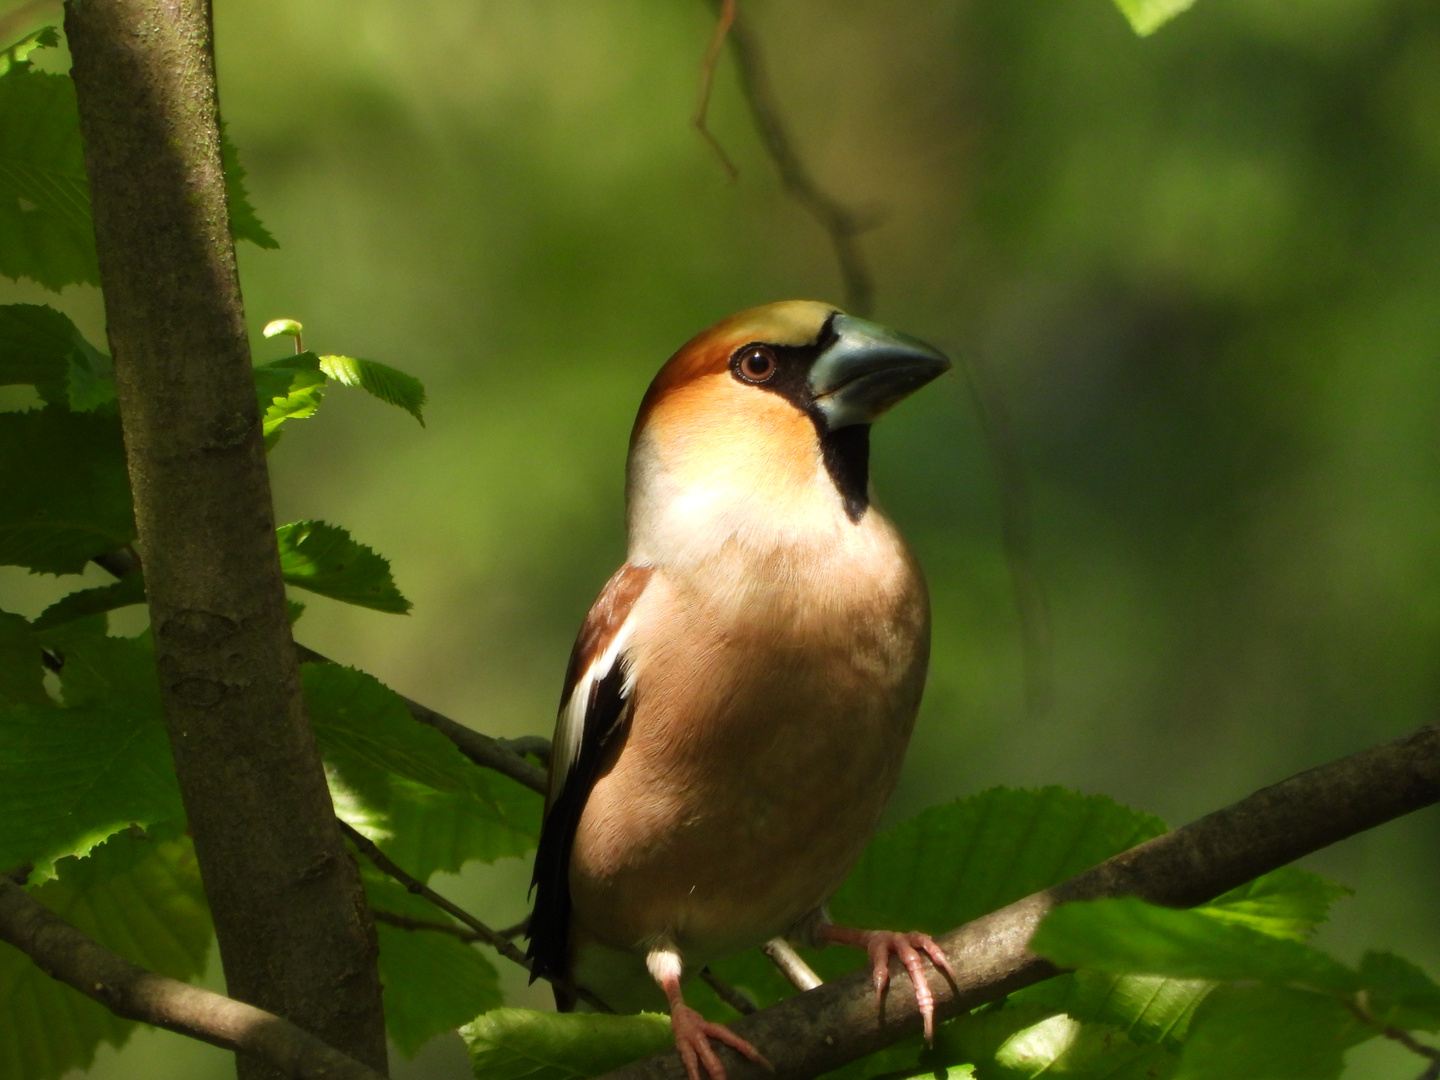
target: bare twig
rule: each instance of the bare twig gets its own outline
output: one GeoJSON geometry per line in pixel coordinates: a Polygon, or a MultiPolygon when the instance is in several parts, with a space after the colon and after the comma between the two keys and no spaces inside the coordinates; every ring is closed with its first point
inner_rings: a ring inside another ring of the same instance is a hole
{"type": "Polygon", "coordinates": [[[282,1075],[300,1080],[383,1080],[381,1075],[284,1019],[250,1005],[138,967],[110,951],[46,908],[6,875],[0,877],[0,938],[28,955],[44,972],[100,1003],[119,1016],[157,1026],[226,1049],[247,1054],[263,1061],[282,1075]]]}
{"type": "MultiPolygon", "coordinates": [[[[741,87],[763,146],[775,165],[785,190],[815,219],[830,238],[842,278],[847,311],[865,317],[874,311],[874,280],[857,238],[875,223],[847,207],[821,188],[800,156],[778,106],[758,40],[739,11],[733,11],[728,33],[741,87]]],[[[730,0],[721,0],[721,26],[730,0]]]]}
{"type": "MultiPolygon", "coordinates": [[[[953,988],[936,973],[930,980],[940,1018],[952,1017],[1058,973],[1055,966],[1027,949],[1038,922],[1059,903],[1131,895],[1172,907],[1191,907],[1304,855],[1440,800],[1440,725],[1429,725],[1401,738],[1298,775],[1121,854],[1053,888],[1035,894],[948,933],[939,940],[960,976],[953,988]]],[[[733,1029],[760,1050],[776,1068],[773,1075],[724,1048],[719,1049],[732,1080],[796,1080],[821,1074],[922,1030],[913,994],[892,993],[877,1015],[868,967],[737,1021],[733,1029]]],[[[608,1080],[681,1080],[686,1074],[677,1054],[669,1050],[609,1073],[608,1080]]],[[[897,972],[892,985],[904,986],[904,976],[897,972]]]]}
{"type": "MultiPolygon", "coordinates": [[[[377,922],[384,923],[402,929],[443,933],[455,937],[468,944],[478,942],[489,943],[487,939],[475,931],[449,923],[416,918],[372,907],[372,914],[377,922]]],[[[500,930],[499,935],[504,938],[504,932],[500,930]]]]}
{"type": "MultiPolygon", "coordinates": [[[[425,899],[470,928],[475,934],[475,941],[488,945],[501,955],[529,972],[532,967],[522,952],[506,937],[433,890],[397,865],[371,841],[345,822],[339,821],[340,828],[350,840],[375,866],[401,884],[410,892],[425,899]]],[[[563,989],[579,996],[602,1011],[613,1012],[609,1007],[587,990],[567,984],[560,980],[549,979],[563,989]]],[[[441,924],[436,924],[425,929],[438,929],[441,924]]]]}
{"type": "Polygon", "coordinates": [[[1405,1030],[1385,1023],[1375,1016],[1370,1008],[1368,991],[1362,990],[1345,1004],[1362,1022],[1390,1040],[1394,1041],[1419,1056],[1428,1060],[1429,1064],[1418,1080],[1437,1080],[1440,1076],[1440,1049],[1421,1043],[1405,1030]]]}
{"type": "Polygon", "coordinates": [[[1030,510],[1029,487],[1026,472],[1005,399],[983,361],[977,355],[961,351],[961,364],[991,457],[996,478],[1001,524],[1002,547],[1011,578],[1017,612],[1021,626],[1027,712],[1032,719],[1042,717],[1052,705],[1054,684],[1053,634],[1048,602],[1035,559],[1030,510]]]}
{"type": "Polygon", "coordinates": [[[763,945],[762,950],[791,984],[802,992],[810,990],[822,985],[823,981],[790,944],[784,938],[775,938],[763,945]]]}
{"type": "MultiPolygon", "coordinates": [[[[508,747],[518,744],[529,754],[537,744],[543,744],[548,755],[548,742],[534,736],[508,743],[480,733],[402,695],[402,700],[414,719],[434,728],[453,742],[460,751],[478,765],[495,770],[542,794],[547,791],[546,771],[508,747]]],[[[296,642],[297,654],[302,662],[333,663],[330,659],[296,642]]]]}
{"type": "Polygon", "coordinates": [[[706,966],[700,970],[700,977],[716,994],[727,1005],[744,1015],[752,1014],[758,1011],[758,1006],[744,994],[716,975],[706,966]]]}
{"type": "Polygon", "coordinates": [[[721,145],[708,128],[707,116],[715,72],[719,56],[736,15],[736,0],[721,0],[719,16],[700,69],[700,78],[696,106],[692,119],[692,123],[697,132],[715,154],[732,181],[738,178],[738,170],[721,145]]]}

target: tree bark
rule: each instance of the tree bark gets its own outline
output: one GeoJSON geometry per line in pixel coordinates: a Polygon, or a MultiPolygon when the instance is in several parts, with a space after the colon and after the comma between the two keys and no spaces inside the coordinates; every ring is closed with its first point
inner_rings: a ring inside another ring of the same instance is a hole
{"type": "MultiPolygon", "coordinates": [[[[354,862],[337,828],[317,748],[304,711],[276,546],[275,524],[222,174],[210,5],[202,0],[69,0],[64,21],[72,53],[107,320],[167,727],[231,995],[290,1020],[382,1073],[386,1055],[374,933],[354,862]]],[[[241,1080],[275,1077],[275,1069],[241,1054],[241,1080]]]]}

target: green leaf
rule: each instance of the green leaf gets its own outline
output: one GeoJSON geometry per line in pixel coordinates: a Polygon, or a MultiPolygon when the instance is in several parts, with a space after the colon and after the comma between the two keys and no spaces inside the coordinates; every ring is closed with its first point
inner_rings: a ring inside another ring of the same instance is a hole
{"type": "Polygon", "coordinates": [[[1182,911],[1153,906],[1133,897],[1066,904],[1049,913],[1032,939],[1031,948],[1063,967],[1085,967],[1122,974],[1134,973],[1220,981],[1251,980],[1274,984],[1300,984],[1344,995],[1358,989],[1358,977],[1324,953],[1292,939],[1271,937],[1247,926],[1225,921],[1201,909],[1182,911]]]}
{"type": "MultiPolygon", "coordinates": [[[[59,865],[59,878],[33,890],[35,898],[103,945],[135,963],[177,979],[190,980],[202,974],[213,934],[189,840],[175,831],[153,830],[151,837],[121,832],[82,860],[66,859],[59,865]]],[[[136,1025],[48,976],[27,957],[9,945],[0,944],[0,1080],[54,1080],[73,1069],[89,1067],[100,1042],[122,1046],[136,1025]]]]}
{"type": "Polygon", "coordinates": [[[326,379],[319,369],[319,358],[313,353],[306,352],[253,368],[262,416],[263,433],[269,440],[286,420],[308,418],[316,412],[323,398],[326,379]]]}
{"type": "Polygon", "coordinates": [[[1415,1028],[1431,1031],[1440,1030],[1440,988],[1419,967],[1391,953],[1371,951],[1364,955],[1359,969],[1360,979],[1364,986],[1365,1003],[1371,1014],[1382,1023],[1403,1028],[1415,1028]]]}
{"type": "MultiPolygon", "coordinates": [[[[377,920],[380,977],[383,985],[387,1033],[402,1053],[411,1058],[432,1036],[458,1027],[486,1011],[502,1006],[503,1000],[496,971],[481,952],[456,937],[439,931],[404,929],[377,920]]],[[[456,926],[448,915],[393,881],[368,870],[364,874],[367,898],[375,910],[456,926]]]]}
{"type": "Polygon", "coordinates": [[[1135,32],[1141,36],[1148,36],[1169,21],[1192,6],[1195,0],[1116,0],[1116,4],[1128,20],[1135,32]]]}
{"type": "Polygon", "coordinates": [[[27,277],[54,291],[75,283],[99,284],[87,181],[85,174],[74,87],[69,76],[36,71],[23,61],[12,65],[0,79],[0,273],[12,278],[27,277]]]}
{"type": "Polygon", "coordinates": [[[338,355],[324,355],[319,358],[321,371],[345,386],[358,386],[381,400],[406,410],[424,426],[422,409],[426,401],[426,393],[422,383],[414,377],[378,362],[338,355]]]}
{"type": "Polygon", "coordinates": [[[35,630],[45,630],[97,614],[145,602],[146,598],[143,575],[137,572],[110,584],[73,592],[45,609],[33,624],[35,630]]]}
{"type": "Polygon", "coordinates": [[[1268,935],[1303,940],[1328,916],[1328,909],[1333,901],[1352,893],[1350,889],[1294,867],[1283,867],[1264,875],[1203,905],[1198,909],[1221,921],[1248,926],[1268,935]]]}
{"type": "MultiPolygon", "coordinates": [[[[1055,786],[1033,790],[997,788],[927,810],[875,838],[830,904],[834,918],[845,925],[942,932],[1058,882],[1166,830],[1162,820],[1124,807],[1103,796],[1087,796],[1055,786]]],[[[757,949],[712,964],[719,977],[750,992],[767,1006],[795,992],[757,949]]],[[[823,978],[833,978],[863,963],[859,950],[834,948],[801,952],[823,978]]]]}
{"type": "Polygon", "coordinates": [[[301,669],[309,713],[330,772],[338,814],[373,839],[407,871],[423,880],[439,869],[453,873],[472,858],[490,862],[500,857],[522,855],[534,847],[539,833],[540,797],[503,777],[489,775],[464,757],[442,734],[413,720],[400,697],[369,675],[334,664],[304,664],[301,669]]]}
{"type": "Polygon", "coordinates": [[[98,615],[75,620],[35,634],[41,644],[61,658],[63,665],[59,675],[65,705],[72,707],[128,704],[160,714],[158,679],[149,631],[132,638],[112,637],[107,634],[105,616],[98,615]]]}
{"type": "Polygon", "coordinates": [[[1341,1004],[1322,995],[1273,986],[1217,987],[1197,1012],[1173,1080],[1332,1080],[1341,1074],[1345,1050],[1370,1036],[1341,1004]]]}
{"type": "Polygon", "coordinates": [[[599,1075],[674,1045],[668,1016],[645,1013],[629,1016],[586,1013],[556,1013],[507,1008],[491,1011],[460,1030],[468,1045],[476,1080],[568,1080],[599,1075]]]}
{"type": "Polygon", "coordinates": [[[1010,1001],[1020,1004],[1041,1006],[1056,1012],[1063,1012],[1078,1020],[1111,1025],[1137,1044],[1161,1043],[1172,1049],[1183,1040],[1195,1010],[1216,984],[1208,980],[1174,979],[1156,976],[1124,975],[1084,969],[1073,973],[1059,976],[1011,995],[1010,1001]]]}
{"type": "Polygon", "coordinates": [[[60,41],[56,26],[46,26],[30,33],[19,41],[0,52],[0,75],[6,73],[15,65],[28,62],[27,59],[32,52],[42,47],[56,47],[60,41]]]}
{"type": "Polygon", "coordinates": [[[369,548],[353,540],[344,529],[316,521],[302,521],[284,526],[277,530],[283,578],[287,583],[341,601],[385,612],[403,614],[413,606],[397,589],[391,576],[389,562],[369,548]]]}
{"type": "Polygon", "coordinates": [[[0,492],[0,564],[25,566],[42,573],[78,573],[90,558],[126,546],[136,535],[118,417],[100,414],[80,414],[49,408],[26,412],[0,413],[0,492]]]}
{"type": "Polygon", "coordinates": [[[260,221],[253,206],[250,202],[244,183],[246,171],[239,161],[238,152],[228,136],[224,122],[220,124],[222,161],[230,225],[235,241],[248,240],[263,249],[278,249],[278,243],[260,221]]]}
{"type": "Polygon", "coordinates": [[[31,626],[22,616],[0,611],[0,716],[7,705],[30,705],[46,707],[52,704],[44,688],[41,645],[33,635],[31,626]]]}
{"type": "Polygon", "coordinates": [[[1163,821],[1130,809],[1102,796],[1086,796],[1054,786],[1038,790],[996,789],[927,810],[875,838],[830,905],[837,922],[855,926],[944,931],[1059,882],[1166,830],[1163,821]]]}
{"type": "Polygon", "coordinates": [[[1096,1024],[1083,1024],[1067,1016],[1031,1006],[984,1011],[959,1018],[939,1028],[934,1051],[920,1061],[975,1065],[975,1075],[986,1080],[1030,1080],[1038,1075],[1061,1076],[1075,1080],[1163,1080],[1171,1075],[1177,1062],[1172,1054],[1157,1045],[1138,1046],[1112,1027],[1096,1024]]]}

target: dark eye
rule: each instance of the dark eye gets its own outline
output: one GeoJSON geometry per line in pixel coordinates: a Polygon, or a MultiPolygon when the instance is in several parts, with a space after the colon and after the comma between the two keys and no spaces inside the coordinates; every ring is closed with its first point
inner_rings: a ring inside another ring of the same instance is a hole
{"type": "Polygon", "coordinates": [[[776,359],[774,353],[766,346],[747,346],[738,353],[737,369],[742,378],[753,383],[762,383],[770,379],[776,369],[776,359]]]}

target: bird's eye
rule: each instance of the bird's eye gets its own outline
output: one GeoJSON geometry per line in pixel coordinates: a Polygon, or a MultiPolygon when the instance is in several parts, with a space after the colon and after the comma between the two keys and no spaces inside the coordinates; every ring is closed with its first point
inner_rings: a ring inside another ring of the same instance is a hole
{"type": "Polygon", "coordinates": [[[777,369],[775,354],[766,346],[748,346],[738,353],[737,369],[742,378],[753,383],[762,383],[768,381],[777,369]]]}

